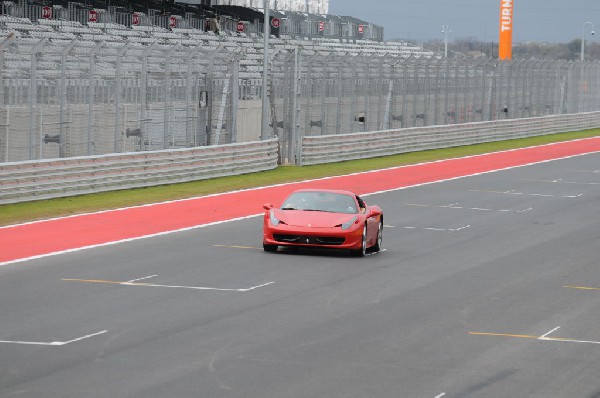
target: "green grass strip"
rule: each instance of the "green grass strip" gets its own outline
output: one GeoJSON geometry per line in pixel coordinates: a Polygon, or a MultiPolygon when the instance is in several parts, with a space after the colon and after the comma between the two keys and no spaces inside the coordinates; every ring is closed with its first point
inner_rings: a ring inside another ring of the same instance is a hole
{"type": "Polygon", "coordinates": [[[270,171],[177,184],[137,189],[118,191],[4,205],[0,205],[0,226],[50,218],[159,202],[180,199],[249,188],[359,172],[432,161],[500,151],[591,137],[600,136],[600,129],[577,132],[555,134],[529,138],[480,144],[453,148],[424,151],[360,160],[301,167],[295,166],[282,166],[270,171]]]}

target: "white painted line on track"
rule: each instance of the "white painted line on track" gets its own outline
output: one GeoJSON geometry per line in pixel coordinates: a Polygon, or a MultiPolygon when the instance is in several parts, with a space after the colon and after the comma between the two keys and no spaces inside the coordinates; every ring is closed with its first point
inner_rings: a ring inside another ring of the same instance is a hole
{"type": "Polygon", "coordinates": [[[441,398],[447,395],[446,394],[445,392],[443,393],[442,393],[436,396],[435,398],[441,398]]]}
{"type": "Polygon", "coordinates": [[[552,338],[548,337],[546,338],[539,338],[538,340],[554,342],[563,342],[574,343],[587,344],[600,345],[600,341],[595,341],[581,340],[562,338],[552,338]]]}
{"type": "Polygon", "coordinates": [[[148,276],[131,280],[126,283],[131,283],[138,282],[138,281],[150,279],[159,276],[157,275],[152,275],[148,276]]]}
{"type": "Polygon", "coordinates": [[[565,285],[564,288],[576,289],[581,290],[596,291],[600,291],[600,288],[596,287],[578,286],[569,285],[565,285]]]}
{"type": "Polygon", "coordinates": [[[600,345],[600,341],[582,340],[566,338],[558,337],[547,337],[561,327],[559,326],[540,336],[520,334],[495,333],[483,332],[468,332],[472,335],[491,336],[504,337],[517,338],[534,339],[539,341],[554,342],[561,342],[576,343],[589,344],[600,345]]]}
{"type": "Polygon", "coordinates": [[[551,330],[545,334],[539,337],[538,340],[546,341],[563,342],[580,343],[591,344],[600,345],[600,341],[594,341],[580,340],[564,338],[558,338],[546,337],[548,336],[557,330],[560,329],[560,326],[551,330]]]}
{"type": "Polygon", "coordinates": [[[600,170],[567,170],[567,171],[575,173],[585,173],[600,174],[600,170]]]}
{"type": "Polygon", "coordinates": [[[478,211],[496,212],[511,213],[521,213],[531,211],[534,207],[530,207],[526,209],[521,210],[501,209],[482,208],[474,207],[469,207],[459,206],[458,203],[454,203],[447,205],[433,205],[423,204],[407,203],[406,206],[421,207],[425,207],[447,209],[456,209],[478,211]]]}
{"type": "Polygon", "coordinates": [[[559,329],[560,329],[560,326],[559,326],[555,328],[546,333],[538,338],[538,339],[542,340],[546,338],[546,337],[554,332],[559,329]]]}
{"type": "Polygon", "coordinates": [[[536,182],[551,183],[567,184],[576,185],[600,185],[600,182],[584,182],[570,181],[566,181],[562,179],[554,179],[550,180],[536,179],[523,179],[522,181],[536,182]]]}
{"type": "Polygon", "coordinates": [[[231,288],[227,288],[205,287],[187,286],[167,285],[156,284],[136,283],[131,283],[125,282],[120,285],[129,286],[154,287],[171,288],[199,290],[226,291],[235,292],[248,292],[259,288],[268,286],[273,284],[276,282],[270,282],[248,288],[237,288],[239,289],[231,288]]]}
{"type": "Polygon", "coordinates": [[[202,290],[217,291],[240,292],[247,292],[251,291],[274,284],[276,282],[270,282],[247,288],[225,288],[211,287],[195,286],[173,285],[155,284],[135,282],[125,282],[105,280],[95,279],[87,279],[65,278],[62,281],[73,282],[107,284],[138,287],[148,287],[171,288],[181,289],[202,290]]]}
{"type": "Polygon", "coordinates": [[[453,228],[441,228],[427,227],[405,226],[401,226],[397,228],[423,230],[441,232],[456,232],[471,228],[471,225],[467,225],[462,227],[451,229],[453,228]]]}
{"type": "Polygon", "coordinates": [[[0,343],[11,344],[27,345],[50,346],[62,346],[94,337],[108,332],[108,330],[104,330],[99,332],[80,337],[70,340],[66,341],[44,342],[20,341],[0,340],[0,343]]]}
{"type": "Polygon", "coordinates": [[[569,199],[582,197],[584,193],[580,193],[575,195],[557,195],[549,194],[527,193],[519,192],[515,190],[500,191],[492,190],[469,190],[469,192],[478,192],[498,194],[514,195],[521,196],[549,197],[556,198],[560,198],[569,199]]]}

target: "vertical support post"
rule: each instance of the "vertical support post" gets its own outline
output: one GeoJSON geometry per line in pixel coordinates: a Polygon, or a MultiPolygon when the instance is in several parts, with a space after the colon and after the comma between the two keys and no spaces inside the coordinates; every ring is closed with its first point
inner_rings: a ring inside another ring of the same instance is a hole
{"type": "MultiPolygon", "coordinates": [[[[31,58],[29,89],[29,113],[30,117],[29,124],[29,141],[28,145],[29,151],[29,160],[33,160],[35,157],[35,150],[37,143],[37,123],[36,119],[37,107],[37,57],[43,46],[46,43],[47,39],[43,39],[35,45],[34,45],[30,54],[31,58]]],[[[41,155],[41,146],[38,151],[41,155]]]]}
{"type": "Polygon", "coordinates": [[[179,45],[169,48],[165,53],[165,70],[164,93],[164,102],[163,125],[163,149],[174,148],[175,144],[175,138],[170,129],[170,124],[171,98],[172,87],[171,86],[171,63],[172,55],[179,45]]]}
{"type": "Polygon", "coordinates": [[[98,52],[106,43],[102,42],[96,45],[92,50],[90,54],[90,62],[88,82],[89,82],[88,101],[88,109],[89,113],[88,117],[87,134],[87,155],[89,156],[94,155],[94,148],[95,144],[94,141],[93,126],[94,116],[95,88],[95,84],[94,77],[95,79],[96,61],[96,56],[98,52]]]}
{"type": "Polygon", "coordinates": [[[353,59],[352,68],[353,66],[352,75],[352,82],[351,105],[351,120],[352,126],[351,131],[352,133],[356,132],[357,121],[356,119],[357,115],[356,110],[357,95],[358,75],[357,67],[355,58],[353,59]]]}
{"type": "Polygon", "coordinates": [[[29,92],[29,113],[30,117],[29,124],[29,150],[28,159],[32,161],[35,157],[35,149],[37,132],[36,131],[36,113],[37,91],[37,52],[32,52],[31,57],[30,73],[29,92]]]}
{"type": "Polygon", "coordinates": [[[148,68],[148,59],[151,52],[155,46],[154,44],[144,52],[142,56],[142,65],[140,79],[140,120],[139,125],[141,133],[139,138],[140,146],[139,150],[143,150],[144,140],[144,136],[146,132],[145,126],[147,121],[146,119],[147,101],[148,68]]]}
{"type": "Polygon", "coordinates": [[[231,66],[232,71],[231,76],[231,98],[230,121],[229,125],[230,131],[230,143],[234,143],[237,142],[237,118],[239,105],[240,89],[239,68],[240,70],[240,56],[238,55],[233,58],[231,66]]]}
{"type": "MultiPolygon", "coordinates": [[[[16,37],[14,32],[11,32],[7,37],[0,42],[0,91],[1,89],[0,98],[0,105],[5,105],[5,94],[4,73],[5,75],[4,52],[5,50],[11,43],[16,37]]],[[[4,5],[1,6],[4,7],[4,5]]]]}
{"type": "Polygon", "coordinates": [[[218,53],[224,50],[221,44],[209,54],[209,62],[206,85],[207,87],[207,118],[206,145],[211,145],[211,140],[214,144],[218,144],[218,140],[213,139],[213,126],[214,100],[217,94],[215,88],[215,63],[218,58],[218,53]]]}
{"type": "Polygon", "coordinates": [[[195,56],[197,55],[201,48],[201,46],[198,46],[188,52],[186,63],[186,87],[185,91],[186,105],[186,145],[192,147],[197,146],[196,138],[196,134],[195,130],[192,134],[192,125],[197,125],[197,123],[191,123],[191,107],[193,106],[192,97],[193,72],[192,67],[192,62],[195,56]]]}
{"type": "Polygon", "coordinates": [[[412,98],[412,112],[411,116],[414,121],[413,127],[418,127],[418,117],[417,119],[418,112],[418,108],[419,100],[421,96],[421,85],[419,81],[419,60],[415,59],[413,63],[413,86],[412,93],[413,91],[412,98]]]}
{"type": "Polygon", "coordinates": [[[67,72],[66,68],[68,55],[77,42],[78,41],[74,40],[66,46],[61,53],[61,76],[59,96],[60,105],[59,116],[59,157],[63,158],[67,155],[65,149],[66,142],[65,141],[65,126],[67,122],[65,113],[67,104],[67,83],[66,78],[67,72]]]}
{"type": "Polygon", "coordinates": [[[491,121],[494,120],[494,99],[496,94],[497,88],[497,74],[499,63],[495,62],[491,69],[491,71],[489,74],[489,95],[487,96],[488,100],[489,111],[489,117],[487,120],[491,121]]]}
{"type": "Polygon", "coordinates": [[[9,143],[10,123],[10,108],[7,108],[6,124],[5,139],[5,151],[4,162],[8,162],[9,160],[9,143]]]}
{"type": "Polygon", "coordinates": [[[312,99],[314,96],[314,78],[313,78],[316,67],[316,60],[314,56],[312,56],[310,61],[311,62],[307,63],[306,78],[305,77],[306,85],[303,91],[305,99],[305,103],[304,116],[305,119],[304,124],[304,135],[311,135],[312,129],[311,121],[312,119],[312,99]]]}
{"type": "Polygon", "coordinates": [[[460,111],[459,100],[460,85],[459,68],[459,60],[455,59],[454,72],[454,84],[453,82],[454,90],[454,124],[460,123],[459,120],[460,111]]]}
{"type": "Polygon", "coordinates": [[[338,66],[337,71],[337,104],[336,127],[336,133],[339,134],[341,133],[341,121],[343,106],[343,97],[344,99],[343,90],[343,85],[344,63],[340,62],[340,58],[338,56],[337,62],[338,66]]]}
{"type": "Polygon", "coordinates": [[[263,64],[262,87],[262,108],[261,131],[261,140],[265,140],[269,138],[269,133],[268,129],[269,125],[269,111],[268,88],[269,57],[269,47],[270,25],[270,0],[264,0],[264,30],[263,34],[264,38],[263,49],[263,64]]]}
{"type": "Polygon", "coordinates": [[[327,69],[328,59],[323,59],[321,66],[322,74],[321,78],[322,80],[320,86],[319,95],[321,100],[320,109],[320,120],[321,124],[320,129],[320,136],[328,133],[326,130],[327,108],[327,95],[328,73],[328,67],[327,69]]]}
{"type": "Polygon", "coordinates": [[[126,42],[124,46],[118,50],[116,60],[116,76],[115,99],[115,118],[114,141],[114,152],[117,153],[121,151],[119,147],[119,142],[121,118],[121,108],[122,86],[122,59],[125,54],[129,48],[129,42],[126,42]]]}
{"type": "Polygon", "coordinates": [[[362,71],[363,73],[363,105],[362,109],[364,110],[362,132],[368,132],[368,124],[371,120],[371,100],[370,96],[371,92],[369,77],[370,79],[370,71],[371,65],[368,59],[363,65],[362,71]]]}
{"type": "Polygon", "coordinates": [[[403,66],[401,74],[402,78],[402,101],[401,122],[401,128],[409,127],[408,120],[408,103],[407,98],[409,94],[409,88],[410,90],[409,81],[410,81],[409,74],[409,64],[408,60],[403,62],[403,66]]]}
{"type": "Polygon", "coordinates": [[[387,98],[381,129],[384,130],[390,129],[390,115],[392,103],[393,94],[394,86],[394,82],[393,78],[390,78],[388,89],[388,93],[387,98]]]}
{"type": "Polygon", "coordinates": [[[292,89],[291,118],[291,127],[290,131],[289,152],[288,158],[290,163],[300,165],[302,164],[302,137],[298,133],[298,115],[299,75],[299,51],[297,47],[294,50],[294,59],[292,89]]]}
{"type": "Polygon", "coordinates": [[[445,69],[444,78],[444,83],[443,88],[444,86],[444,124],[447,125],[449,124],[448,120],[449,114],[449,98],[450,76],[450,67],[448,59],[446,57],[444,64],[445,69]]]}

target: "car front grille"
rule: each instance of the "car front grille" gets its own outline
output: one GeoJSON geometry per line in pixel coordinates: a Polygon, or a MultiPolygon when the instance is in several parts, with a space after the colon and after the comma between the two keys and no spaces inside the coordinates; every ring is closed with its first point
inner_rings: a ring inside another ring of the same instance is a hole
{"type": "Polygon", "coordinates": [[[342,245],[345,240],[343,237],[333,237],[317,236],[295,235],[278,234],[274,234],[274,239],[279,242],[284,243],[306,244],[317,245],[342,245]]]}

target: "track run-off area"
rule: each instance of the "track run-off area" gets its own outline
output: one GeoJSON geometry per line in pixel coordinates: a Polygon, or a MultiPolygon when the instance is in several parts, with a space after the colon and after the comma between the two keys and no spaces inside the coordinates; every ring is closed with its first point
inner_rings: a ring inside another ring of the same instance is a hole
{"type": "Polygon", "coordinates": [[[347,189],[363,195],[436,182],[589,153],[600,151],[600,136],[586,139],[440,161],[355,174],[207,196],[189,199],[41,221],[0,228],[0,266],[6,263],[73,250],[141,238],[208,225],[213,223],[242,218],[262,213],[262,204],[269,202],[278,203],[294,190],[307,187],[316,188],[347,189]]]}
{"type": "Polygon", "coordinates": [[[0,397],[255,398],[410,398],[491,397],[590,398],[600,396],[600,222],[600,137],[208,196],[198,198],[28,223],[0,228],[0,397]],[[292,190],[305,187],[350,189],[384,210],[384,251],[356,259],[343,252],[290,249],[268,254],[262,250],[262,205],[268,201],[276,205],[292,190]]]}

